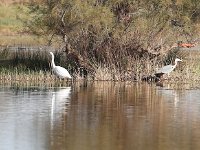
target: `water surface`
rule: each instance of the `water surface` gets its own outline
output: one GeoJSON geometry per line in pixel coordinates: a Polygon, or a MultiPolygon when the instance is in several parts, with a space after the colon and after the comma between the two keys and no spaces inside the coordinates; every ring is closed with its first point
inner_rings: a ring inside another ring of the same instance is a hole
{"type": "Polygon", "coordinates": [[[194,90],[175,89],[168,87],[159,87],[155,85],[132,83],[120,83],[98,82],[92,83],[84,83],[76,84],[70,87],[28,87],[6,86],[0,86],[0,150],[65,150],[126,150],[133,149],[142,150],[146,149],[151,150],[159,150],[180,149],[184,150],[191,149],[200,149],[200,98],[200,90],[192,89],[194,90]]]}

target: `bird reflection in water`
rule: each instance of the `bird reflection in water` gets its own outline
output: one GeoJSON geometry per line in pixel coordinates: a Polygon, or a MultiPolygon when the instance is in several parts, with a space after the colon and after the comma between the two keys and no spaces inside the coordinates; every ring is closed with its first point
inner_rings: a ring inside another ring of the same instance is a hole
{"type": "Polygon", "coordinates": [[[52,95],[51,110],[51,126],[52,130],[55,123],[56,122],[62,119],[62,116],[64,112],[65,114],[68,107],[69,109],[70,103],[70,99],[71,87],[65,87],[67,88],[58,89],[51,93],[54,95],[52,95]]]}
{"type": "Polygon", "coordinates": [[[174,105],[177,109],[179,101],[180,97],[178,91],[175,90],[174,93],[174,105]]]}

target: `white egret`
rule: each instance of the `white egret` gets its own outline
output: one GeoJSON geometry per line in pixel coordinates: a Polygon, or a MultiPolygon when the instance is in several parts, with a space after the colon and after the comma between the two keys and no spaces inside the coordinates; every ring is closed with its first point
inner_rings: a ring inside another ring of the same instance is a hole
{"type": "Polygon", "coordinates": [[[159,69],[155,74],[155,76],[160,78],[162,75],[167,74],[168,74],[169,77],[169,73],[173,71],[176,67],[177,66],[177,62],[182,61],[181,59],[177,58],[175,60],[175,64],[174,65],[170,64],[172,65],[167,65],[159,69]]]}
{"type": "Polygon", "coordinates": [[[62,79],[65,78],[67,78],[71,79],[72,78],[68,71],[64,68],[60,66],[56,66],[54,60],[54,55],[51,51],[50,53],[52,57],[52,62],[51,66],[52,64],[52,69],[55,75],[62,79]]]}

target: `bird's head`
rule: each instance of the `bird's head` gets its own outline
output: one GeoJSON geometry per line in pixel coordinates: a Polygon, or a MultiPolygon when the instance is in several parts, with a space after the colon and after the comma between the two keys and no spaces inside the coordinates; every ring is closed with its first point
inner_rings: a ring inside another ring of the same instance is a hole
{"type": "Polygon", "coordinates": [[[181,59],[177,58],[176,57],[175,62],[182,61],[181,59]]]}
{"type": "Polygon", "coordinates": [[[54,56],[54,55],[51,51],[50,53],[49,51],[50,55],[54,56]]]}

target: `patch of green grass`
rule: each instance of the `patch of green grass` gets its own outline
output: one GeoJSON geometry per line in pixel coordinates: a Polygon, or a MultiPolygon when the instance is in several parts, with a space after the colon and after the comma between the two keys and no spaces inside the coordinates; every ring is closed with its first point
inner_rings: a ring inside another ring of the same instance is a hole
{"type": "Polygon", "coordinates": [[[24,29],[25,29],[24,23],[23,22],[21,18],[25,19],[29,17],[27,15],[26,13],[22,13],[28,11],[28,7],[26,7],[26,5],[13,4],[11,5],[0,5],[0,45],[4,46],[7,45],[43,45],[47,43],[47,42],[44,38],[40,37],[30,34],[26,33],[24,29]]]}
{"type": "Polygon", "coordinates": [[[26,13],[21,13],[28,11],[28,7],[25,5],[16,4],[8,5],[1,4],[0,7],[0,44],[1,46],[10,45],[45,45],[43,44],[47,42],[41,37],[35,36],[31,34],[27,34],[24,30],[25,29],[23,21],[22,22],[21,18],[26,18],[28,17],[26,13]]]}
{"type": "Polygon", "coordinates": [[[22,30],[23,28],[23,24],[21,20],[19,19],[20,11],[19,7],[24,7],[26,6],[12,5],[0,5],[0,33],[7,34],[5,33],[9,34],[14,32],[18,32],[22,30]]]}

